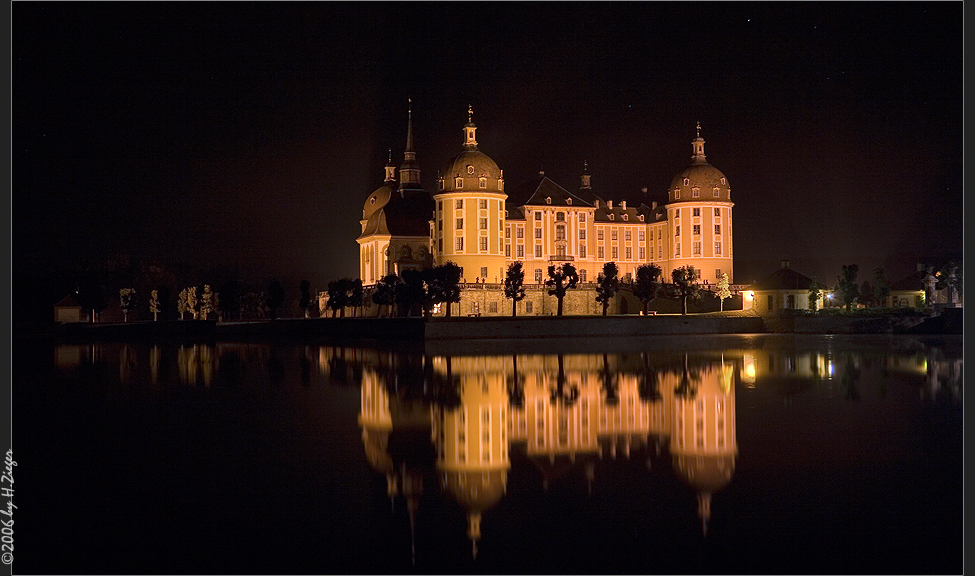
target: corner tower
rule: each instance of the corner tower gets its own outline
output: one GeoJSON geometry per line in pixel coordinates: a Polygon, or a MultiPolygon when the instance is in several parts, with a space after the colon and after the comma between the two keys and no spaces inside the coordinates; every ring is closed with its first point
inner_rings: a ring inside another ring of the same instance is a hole
{"type": "Polygon", "coordinates": [[[733,260],[732,209],[734,205],[730,198],[730,184],[724,174],[706,161],[704,150],[704,140],[700,134],[700,123],[697,123],[697,137],[692,142],[692,163],[675,176],[668,191],[667,219],[670,224],[670,234],[669,246],[671,257],[668,269],[662,270],[667,278],[673,269],[686,266],[692,266],[698,271],[699,279],[715,285],[721,273],[727,273],[731,282],[734,283],[733,260]]]}
{"type": "Polygon", "coordinates": [[[503,172],[491,158],[478,150],[476,138],[476,127],[472,120],[472,108],[468,107],[468,123],[463,127],[464,137],[463,150],[449,162],[439,174],[437,191],[433,197],[435,202],[434,219],[431,229],[435,265],[451,261],[462,268],[462,282],[484,281],[494,283],[503,281],[506,265],[502,242],[502,233],[505,217],[505,199],[503,172]]]}

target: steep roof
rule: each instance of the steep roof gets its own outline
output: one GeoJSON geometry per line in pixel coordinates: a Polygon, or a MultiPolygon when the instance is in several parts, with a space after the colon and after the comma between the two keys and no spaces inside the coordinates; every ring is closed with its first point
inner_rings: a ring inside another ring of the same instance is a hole
{"type": "Polygon", "coordinates": [[[548,205],[555,206],[575,206],[592,207],[592,203],[578,194],[570,192],[542,174],[539,178],[522,184],[509,191],[508,196],[508,203],[514,206],[523,206],[527,205],[544,206],[548,205]]]}
{"type": "Polygon", "coordinates": [[[893,291],[923,291],[924,289],[923,279],[926,273],[927,272],[923,271],[917,271],[908,276],[890,284],[889,288],[893,291]]]}
{"type": "Polygon", "coordinates": [[[54,305],[54,307],[80,307],[80,305],[70,293],[61,300],[54,305]]]}
{"type": "Polygon", "coordinates": [[[752,290],[808,290],[812,283],[812,279],[787,267],[775,271],[751,286],[752,290]]]}

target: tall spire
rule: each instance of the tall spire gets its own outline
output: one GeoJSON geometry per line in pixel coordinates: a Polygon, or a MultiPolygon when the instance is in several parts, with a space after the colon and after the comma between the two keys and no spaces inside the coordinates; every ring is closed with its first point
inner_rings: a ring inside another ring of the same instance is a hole
{"type": "Polygon", "coordinates": [[[385,168],[385,182],[390,183],[395,181],[395,166],[392,161],[391,147],[389,153],[387,164],[385,168]]]}
{"type": "Polygon", "coordinates": [[[468,123],[464,126],[465,134],[465,140],[464,145],[467,150],[477,150],[476,131],[476,127],[472,119],[472,105],[469,105],[468,112],[468,123]]]}
{"type": "Polygon", "coordinates": [[[692,142],[693,153],[692,158],[692,163],[699,164],[706,163],[704,151],[704,140],[700,135],[700,122],[697,122],[696,132],[696,137],[692,142]]]}
{"type": "Polygon", "coordinates": [[[413,141],[412,118],[412,103],[411,98],[408,101],[408,129],[406,147],[404,153],[404,161],[400,169],[400,193],[403,194],[404,189],[423,189],[420,185],[420,169],[416,161],[416,155],[413,141]]]}
{"type": "Polygon", "coordinates": [[[590,173],[588,169],[588,164],[586,160],[584,160],[584,168],[583,172],[581,176],[581,184],[580,188],[587,190],[591,189],[591,177],[590,173]]]}

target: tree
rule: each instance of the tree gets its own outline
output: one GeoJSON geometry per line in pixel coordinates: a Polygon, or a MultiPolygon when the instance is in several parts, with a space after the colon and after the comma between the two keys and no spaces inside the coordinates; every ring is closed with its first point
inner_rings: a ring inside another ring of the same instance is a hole
{"type": "Polygon", "coordinates": [[[889,282],[886,277],[885,269],[883,267],[879,267],[874,270],[874,283],[873,294],[875,305],[883,305],[890,294],[889,282]]]}
{"type": "Polygon", "coordinates": [[[688,299],[698,299],[700,296],[700,288],[697,282],[699,277],[697,271],[691,266],[677,268],[672,271],[673,289],[673,298],[680,300],[682,315],[687,315],[687,305],[688,299]]]}
{"type": "Polygon", "coordinates": [[[847,311],[849,311],[850,307],[856,302],[859,295],[859,288],[856,282],[856,278],[858,273],[858,265],[854,264],[842,265],[842,274],[838,284],[838,288],[847,311]]]}
{"type": "Polygon", "coordinates": [[[824,291],[825,287],[820,284],[816,276],[813,276],[810,285],[808,295],[808,309],[815,312],[818,307],[818,302],[821,296],[824,291]]]}
{"type": "Polygon", "coordinates": [[[859,290],[859,301],[865,306],[870,307],[874,306],[874,290],[868,279],[864,280],[859,290]]]}
{"type": "Polygon", "coordinates": [[[209,319],[209,315],[216,310],[215,294],[211,291],[210,284],[204,285],[202,294],[199,300],[200,304],[199,305],[200,318],[204,320],[209,319]]]}
{"type": "Polygon", "coordinates": [[[197,303],[196,286],[185,288],[180,292],[178,306],[178,310],[180,315],[180,319],[183,319],[185,313],[189,313],[193,315],[193,318],[196,318],[197,310],[197,303]]]}
{"type": "Polygon", "coordinates": [[[575,287],[578,282],[578,275],[574,266],[570,263],[565,263],[557,267],[551,264],[548,268],[548,275],[549,279],[545,281],[545,285],[552,287],[547,293],[556,297],[558,302],[557,309],[557,316],[562,316],[563,308],[563,300],[567,290],[575,287]]]}
{"type": "Polygon", "coordinates": [[[276,319],[277,315],[277,309],[281,306],[284,301],[285,295],[285,290],[282,284],[277,279],[273,279],[269,284],[266,299],[266,307],[270,310],[272,319],[276,319]]]}
{"type": "Polygon", "coordinates": [[[153,313],[154,321],[158,321],[159,305],[159,299],[158,290],[152,290],[150,294],[150,300],[149,302],[150,312],[153,313]]]}
{"type": "Polygon", "coordinates": [[[615,262],[606,262],[603,267],[603,271],[598,275],[596,292],[597,291],[596,301],[602,303],[602,315],[606,317],[609,303],[618,291],[619,287],[618,268],[615,262]]]}
{"type": "Polygon", "coordinates": [[[633,287],[633,295],[640,299],[643,304],[643,315],[646,316],[650,311],[650,301],[657,297],[660,292],[660,267],[655,264],[645,264],[636,269],[636,283],[633,287]]]}
{"type": "Polygon", "coordinates": [[[963,294],[963,271],[961,266],[953,261],[951,261],[944,265],[934,274],[937,279],[936,289],[941,290],[947,288],[949,289],[948,298],[948,302],[953,302],[955,298],[963,294]]]}
{"type": "Polygon", "coordinates": [[[345,316],[345,307],[349,305],[348,294],[349,296],[349,283],[352,279],[346,278],[341,279],[329,282],[328,287],[328,300],[327,305],[333,312],[332,316],[335,317],[336,313],[340,313],[341,318],[345,316]]]}
{"type": "Polygon", "coordinates": [[[345,285],[347,292],[346,298],[349,306],[353,308],[353,317],[355,316],[356,310],[361,308],[364,302],[364,292],[362,280],[358,278],[354,279],[344,279],[347,281],[345,285]]]}
{"type": "Polygon", "coordinates": [[[299,290],[300,294],[299,301],[299,307],[303,313],[304,318],[309,318],[312,299],[311,297],[310,282],[306,280],[302,280],[299,285],[299,290]]]}
{"type": "Polygon", "coordinates": [[[223,314],[223,318],[229,320],[235,317],[240,319],[243,306],[242,300],[243,294],[243,288],[238,280],[231,280],[223,283],[220,287],[220,291],[221,297],[217,307],[223,314]]]}
{"type": "Polygon", "coordinates": [[[517,307],[517,303],[525,298],[526,295],[524,287],[524,272],[522,262],[516,261],[509,265],[504,281],[504,293],[506,297],[512,300],[512,317],[516,316],[517,307]]]}
{"type": "Polygon", "coordinates": [[[408,317],[412,314],[413,308],[417,305],[423,305],[428,297],[426,288],[420,272],[416,270],[407,269],[402,271],[402,283],[396,285],[396,302],[402,307],[403,315],[408,317]]]}
{"type": "Polygon", "coordinates": [[[135,290],[131,288],[123,288],[119,290],[120,298],[120,308],[123,313],[124,322],[127,322],[127,313],[134,308],[135,300],[135,290]]]}
{"type": "Polygon", "coordinates": [[[425,312],[428,316],[431,305],[439,303],[446,304],[446,317],[451,317],[451,303],[460,303],[460,286],[461,268],[453,262],[449,261],[433,268],[424,270],[421,274],[424,278],[426,285],[427,296],[426,300],[429,301],[429,306],[425,306],[425,312]]]}
{"type": "Polygon", "coordinates": [[[396,275],[391,274],[382,277],[376,285],[372,297],[372,301],[380,307],[380,311],[385,305],[387,316],[390,316],[391,308],[396,302],[396,289],[399,279],[396,275]]]}
{"type": "Polygon", "coordinates": [[[729,287],[730,285],[730,280],[728,275],[726,272],[721,274],[718,279],[717,290],[716,294],[719,299],[720,305],[720,311],[723,311],[723,303],[724,299],[730,298],[732,294],[729,287]]]}

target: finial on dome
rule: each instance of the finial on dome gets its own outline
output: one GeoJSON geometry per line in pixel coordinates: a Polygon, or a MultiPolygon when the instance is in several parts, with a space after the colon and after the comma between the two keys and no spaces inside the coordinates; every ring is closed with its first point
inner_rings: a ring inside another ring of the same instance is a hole
{"type": "Polygon", "coordinates": [[[472,105],[469,104],[468,114],[469,116],[469,120],[468,118],[469,123],[472,122],[472,105]]]}
{"type": "Polygon", "coordinates": [[[700,128],[701,130],[700,122],[698,121],[696,126],[696,130],[697,134],[696,133],[697,138],[700,138],[700,128]]]}

